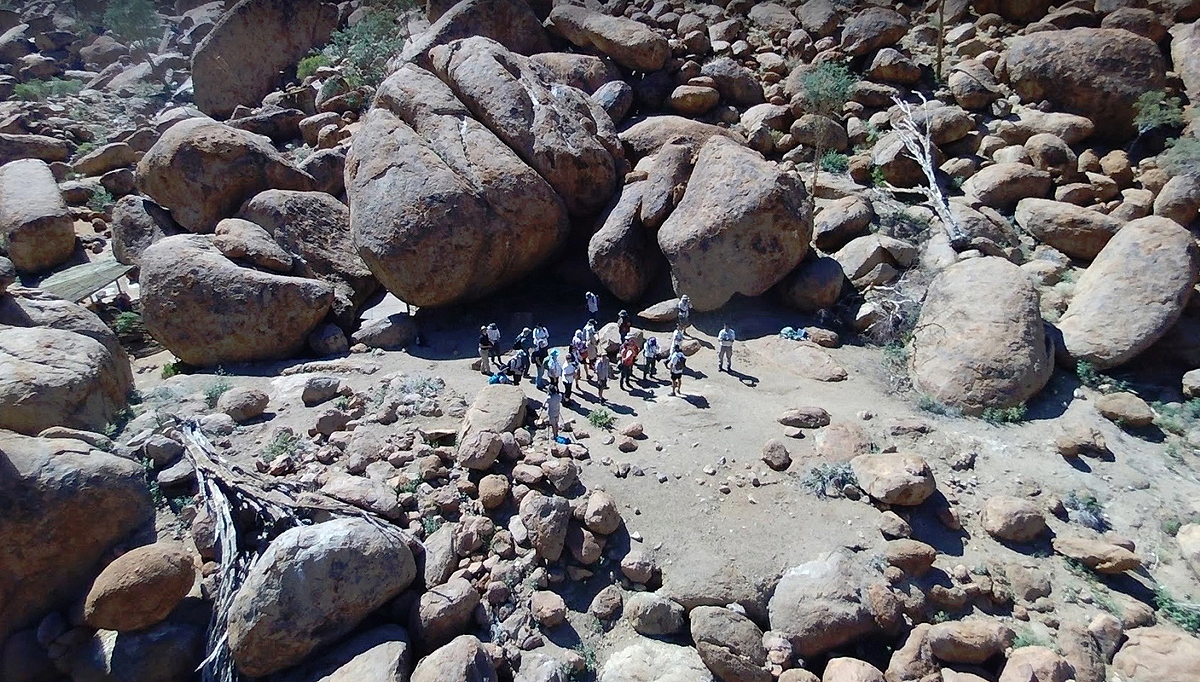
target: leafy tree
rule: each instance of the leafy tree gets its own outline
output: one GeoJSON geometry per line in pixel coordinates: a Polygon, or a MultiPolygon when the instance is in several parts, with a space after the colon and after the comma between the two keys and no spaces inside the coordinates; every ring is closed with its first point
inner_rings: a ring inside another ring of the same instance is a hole
{"type": "Polygon", "coordinates": [[[1165,90],[1154,90],[1143,93],[1134,104],[1135,116],[1134,121],[1140,135],[1161,127],[1174,128],[1183,127],[1185,121],[1180,97],[1167,98],[1165,90]]]}
{"type": "Polygon", "coordinates": [[[352,26],[348,26],[335,32],[323,52],[332,62],[344,62],[347,77],[352,86],[364,84],[376,87],[388,74],[387,67],[388,60],[402,50],[405,43],[398,21],[401,12],[413,6],[412,0],[376,0],[366,7],[365,15],[352,26]]]}
{"type": "Polygon", "coordinates": [[[161,25],[161,19],[152,0],[110,0],[103,16],[102,23],[123,41],[133,43],[149,42],[158,38],[161,25]]]}
{"type": "MultiPolygon", "coordinates": [[[[843,109],[857,80],[845,63],[835,62],[823,62],[810,69],[803,77],[801,83],[801,94],[806,112],[823,116],[839,121],[843,109]]],[[[810,194],[810,201],[815,207],[815,196],[819,171],[824,152],[822,139],[818,136],[814,154],[812,190],[810,194]]]]}

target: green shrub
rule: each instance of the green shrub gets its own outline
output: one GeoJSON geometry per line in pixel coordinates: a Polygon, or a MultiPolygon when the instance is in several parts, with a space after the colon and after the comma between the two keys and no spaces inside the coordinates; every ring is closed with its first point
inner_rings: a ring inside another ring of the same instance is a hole
{"type": "Polygon", "coordinates": [[[833,173],[843,173],[847,172],[849,165],[849,159],[845,154],[834,151],[828,151],[821,157],[820,162],[821,169],[833,173]]]}
{"type": "Polygon", "coordinates": [[[77,80],[52,78],[48,80],[33,80],[25,83],[17,84],[14,88],[13,97],[18,100],[29,101],[43,101],[50,97],[63,97],[78,94],[83,88],[85,84],[81,81],[77,80]]]}
{"type": "Polygon", "coordinates": [[[1051,646],[1050,641],[1029,630],[1023,630],[1017,634],[1013,641],[1012,646],[1014,649],[1034,646],[1047,647],[1051,646]]]}
{"type": "Polygon", "coordinates": [[[841,496],[843,489],[849,485],[857,485],[857,480],[848,462],[838,464],[824,463],[812,468],[809,473],[801,482],[802,487],[820,498],[841,496]]]}
{"type": "Polygon", "coordinates": [[[1144,133],[1160,127],[1169,127],[1178,128],[1183,126],[1185,122],[1181,99],[1177,97],[1167,98],[1165,90],[1152,90],[1144,93],[1138,98],[1134,106],[1135,112],[1134,122],[1139,132],[1144,133]]]}
{"type": "Polygon", "coordinates": [[[98,213],[102,213],[115,203],[115,199],[109,190],[103,187],[95,187],[92,191],[87,204],[89,209],[98,213]]]}
{"type": "Polygon", "coordinates": [[[1107,393],[1131,391],[1131,387],[1126,381],[1114,378],[1106,374],[1101,373],[1096,370],[1093,364],[1085,360],[1080,360],[1076,366],[1076,374],[1081,384],[1087,387],[1107,393]]]}
{"type": "Polygon", "coordinates": [[[1159,587],[1155,592],[1155,598],[1156,608],[1170,621],[1191,633],[1200,633],[1200,604],[1192,604],[1179,602],[1164,588],[1159,587]]]}
{"type": "Polygon", "coordinates": [[[606,430],[611,430],[615,422],[614,416],[607,410],[603,408],[596,408],[589,413],[588,420],[593,427],[606,430]]]}
{"type": "Polygon", "coordinates": [[[1103,504],[1091,493],[1071,490],[1063,501],[1064,507],[1068,510],[1071,521],[1100,532],[1106,531],[1110,527],[1105,515],[1103,504]]]}
{"type": "Polygon", "coordinates": [[[366,14],[355,24],[336,31],[323,52],[333,63],[344,62],[347,76],[354,87],[363,84],[375,87],[387,76],[387,61],[403,49],[406,40],[400,33],[398,18],[400,12],[412,6],[411,0],[376,0],[366,6],[366,14]]]}
{"type": "Polygon", "coordinates": [[[275,436],[269,445],[263,451],[262,458],[265,462],[270,463],[281,456],[294,454],[300,442],[300,437],[294,433],[287,431],[279,431],[275,436]]]}
{"type": "Polygon", "coordinates": [[[917,396],[917,407],[922,410],[936,415],[952,417],[962,417],[962,411],[957,408],[951,407],[937,401],[932,397],[922,393],[917,396]]]}
{"type": "Polygon", "coordinates": [[[315,73],[319,68],[328,67],[332,63],[329,57],[324,54],[314,54],[302,59],[297,66],[297,78],[302,81],[315,73]]]}
{"type": "Polygon", "coordinates": [[[102,18],[102,24],[124,42],[133,43],[147,43],[160,38],[161,19],[152,0],[110,0],[102,18]]]}
{"type": "Polygon", "coordinates": [[[874,164],[871,168],[870,178],[873,186],[882,187],[888,184],[882,167],[874,164]]]}
{"type": "Polygon", "coordinates": [[[1172,175],[1200,175],[1200,140],[1195,137],[1182,137],[1169,142],[1166,150],[1160,157],[1160,166],[1172,175]]]}
{"type": "Polygon", "coordinates": [[[1155,424],[1163,430],[1179,435],[1184,435],[1193,428],[1200,417],[1200,398],[1193,398],[1183,403],[1166,403],[1156,402],[1151,405],[1156,413],[1155,424]]]}
{"type": "Polygon", "coordinates": [[[206,405],[211,409],[215,407],[220,397],[226,392],[232,388],[232,386],[229,381],[223,378],[218,378],[209,384],[204,391],[204,397],[206,405]]]}
{"type": "Polygon", "coordinates": [[[801,93],[805,112],[832,117],[840,116],[843,108],[850,96],[851,91],[857,80],[846,63],[836,62],[824,62],[817,65],[804,74],[801,80],[801,93]]]}
{"type": "Polygon", "coordinates": [[[1027,416],[1027,407],[1024,403],[1016,406],[1005,408],[986,408],[982,413],[981,417],[986,421],[993,424],[1019,423],[1025,421],[1027,416]]]}
{"type": "Polygon", "coordinates": [[[127,311],[118,314],[114,321],[113,328],[119,334],[124,334],[139,333],[145,331],[140,313],[127,311]]]}

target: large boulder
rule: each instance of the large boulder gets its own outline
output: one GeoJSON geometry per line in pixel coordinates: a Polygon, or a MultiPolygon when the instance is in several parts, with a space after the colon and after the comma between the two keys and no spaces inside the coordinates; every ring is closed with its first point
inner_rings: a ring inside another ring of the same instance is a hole
{"type": "Polygon", "coordinates": [[[1043,388],[1053,372],[1053,345],[1046,335],[1040,312],[1039,295],[1033,283],[1018,266],[1002,258],[984,257],[961,261],[941,272],[930,285],[912,338],[911,357],[913,375],[917,388],[939,402],[976,415],[989,407],[1003,408],[1023,404],[1043,388]]]}
{"type": "Polygon", "coordinates": [[[658,231],[658,243],[671,266],[675,293],[689,295],[696,311],[719,309],[735,294],[758,296],[780,281],[803,260],[810,243],[812,220],[803,183],[797,175],[787,172],[754,151],[724,137],[714,136],[702,147],[682,201],[658,231]]]}
{"type": "Polygon", "coordinates": [[[141,295],[144,322],[149,334],[184,362],[201,366],[238,362],[247,362],[288,357],[302,348],[308,335],[325,316],[333,299],[332,287],[323,281],[271,274],[237,266],[213,246],[211,237],[203,235],[178,235],[158,241],[143,253],[141,269],[141,295]]]}
{"type": "Polygon", "coordinates": [[[806,313],[812,313],[831,308],[840,297],[846,278],[840,262],[831,257],[823,256],[804,261],[778,285],[777,289],[784,303],[806,313]]]}
{"type": "Polygon", "coordinates": [[[437,649],[421,660],[413,671],[410,682],[498,682],[498,677],[495,664],[480,640],[472,635],[462,635],[437,649]]]}
{"type": "Polygon", "coordinates": [[[1073,258],[1092,261],[1122,225],[1122,221],[1097,211],[1067,203],[1038,198],[1026,198],[1018,203],[1015,212],[1015,222],[1036,238],[1073,258]]]}
{"type": "Polygon", "coordinates": [[[684,145],[690,149],[695,150],[702,146],[713,136],[724,136],[740,142],[745,142],[738,135],[728,129],[679,116],[667,115],[646,117],[619,132],[619,138],[625,148],[629,160],[635,162],[645,156],[656,152],[669,143],[684,145]]]}
{"type": "Polygon", "coordinates": [[[1058,324],[1066,354],[1074,361],[1085,360],[1101,370],[1120,365],[1132,359],[1163,336],[1179,319],[1197,281],[1200,255],[1190,233],[1173,221],[1159,217],[1147,217],[1127,223],[1108,243],[1076,283],[1075,296],[1058,324]]]}
{"type": "Polygon", "coordinates": [[[1037,505],[1025,499],[1008,496],[994,496],[987,501],[981,513],[981,522],[986,532],[997,539],[1015,542],[1029,542],[1039,536],[1047,528],[1044,515],[1037,505]]]}
{"type": "Polygon", "coordinates": [[[65,140],[43,135],[35,135],[0,133],[0,164],[5,164],[15,160],[24,159],[38,159],[48,163],[67,160],[71,153],[71,148],[65,140]]]}
{"type": "Polygon", "coordinates": [[[114,256],[119,262],[130,265],[139,265],[142,252],[152,244],[168,236],[179,234],[182,230],[171,217],[169,212],[145,197],[131,194],[118,200],[112,210],[112,246],[114,256]]]}
{"type": "Polygon", "coordinates": [[[712,674],[706,667],[696,649],[642,637],[638,637],[611,654],[601,667],[597,678],[598,682],[717,682],[712,674]]]}
{"type": "Polygon", "coordinates": [[[1049,193],[1052,186],[1052,179],[1050,173],[1022,163],[998,163],[982,169],[963,182],[962,190],[969,197],[973,197],[986,206],[993,208],[1007,208],[1026,198],[1043,198],[1049,193]]]}
{"type": "Polygon", "coordinates": [[[481,389],[468,409],[463,420],[458,439],[462,443],[474,434],[485,431],[496,433],[512,432],[524,423],[527,411],[526,405],[527,399],[523,389],[517,386],[498,384],[489,384],[481,389]]]}
{"type": "Polygon", "coordinates": [[[612,294],[623,301],[632,302],[640,299],[651,283],[657,271],[658,256],[653,239],[641,221],[639,215],[648,180],[624,185],[601,219],[600,226],[588,242],[588,262],[592,271],[612,294]]]}
{"type": "Polygon", "coordinates": [[[711,606],[703,606],[693,609],[689,615],[690,631],[701,659],[709,669],[724,682],[770,682],[771,676],[766,667],[766,653],[763,643],[763,633],[754,622],[744,615],[730,609],[711,606]]]}
{"type": "MultiPolygon", "coordinates": [[[[115,350],[92,335],[71,330],[39,326],[2,326],[0,330],[0,366],[5,367],[0,382],[0,427],[34,436],[50,426],[63,426],[100,432],[126,404],[126,398],[133,385],[128,356],[117,346],[115,350]]],[[[6,304],[5,317],[14,312],[6,304]]]]}
{"type": "Polygon", "coordinates": [[[558,560],[565,545],[569,522],[571,518],[571,510],[569,502],[564,498],[554,495],[545,495],[536,491],[531,491],[522,498],[519,509],[520,522],[528,533],[530,543],[534,548],[538,556],[552,562],[558,560]]]}
{"type": "Polygon", "coordinates": [[[1194,21],[1190,23],[1176,23],[1170,30],[1171,39],[1170,46],[1172,61],[1174,68],[1179,74],[1189,98],[1193,102],[1200,101],[1200,21],[1194,21]]]}
{"type": "Polygon", "coordinates": [[[384,82],[354,141],[346,163],[347,190],[350,203],[352,236],[361,257],[384,286],[400,299],[420,306],[436,306],[481,297],[528,274],[559,247],[569,232],[565,205],[549,184],[479,121],[434,74],[408,64],[384,82]]]}
{"type": "Polygon", "coordinates": [[[1142,93],[1164,87],[1166,64],[1162,53],[1154,41],[1121,29],[1074,28],[1066,31],[1042,31],[1013,38],[1005,57],[1008,78],[1015,91],[1027,102],[1047,100],[1057,109],[1090,118],[1109,137],[1123,138],[1133,134],[1134,104],[1142,93]]]}
{"type": "Polygon", "coordinates": [[[37,273],[61,264],[72,256],[76,243],[73,219],[48,165],[38,159],[23,159],[10,162],[0,167],[0,251],[6,254],[20,272],[37,273]]]}
{"type": "Polygon", "coordinates": [[[192,57],[191,69],[196,107],[212,117],[228,118],[237,106],[256,107],[275,89],[280,72],[294,65],[314,48],[326,43],[338,25],[338,10],[336,5],[318,0],[242,0],[227,11],[196,47],[192,57]]]}
{"type": "Polygon", "coordinates": [[[407,679],[412,666],[413,655],[408,634],[404,629],[396,625],[387,624],[376,627],[346,640],[320,656],[307,660],[305,665],[285,676],[281,682],[396,682],[407,679]]]}
{"type": "Polygon", "coordinates": [[[1060,535],[1052,538],[1052,547],[1058,553],[1081,564],[1094,571],[1105,574],[1117,574],[1140,569],[1143,565],[1141,558],[1128,548],[1099,538],[1077,537],[1060,535]]]}
{"type": "Polygon", "coordinates": [[[525,0],[464,0],[456,3],[434,21],[428,30],[408,42],[399,58],[404,62],[413,62],[427,68],[429,64],[429,51],[434,47],[474,36],[486,37],[519,54],[532,55],[549,51],[552,47],[539,19],[525,0]]]}
{"type": "Polygon", "coordinates": [[[177,123],[164,133],[138,163],[137,174],[140,189],[159,205],[169,210],[173,219],[186,230],[199,233],[212,232],[219,220],[234,215],[243,202],[267,188],[309,190],[314,182],[312,177],[290,164],[266,139],[206,118],[192,118],[177,123]]]}
{"type": "Polygon", "coordinates": [[[285,190],[267,190],[251,198],[240,210],[239,217],[263,227],[284,250],[300,260],[301,266],[294,275],[321,279],[336,285],[344,285],[352,291],[352,302],[358,307],[378,289],[378,283],[358,254],[351,239],[349,207],[326,193],[285,190]]]}
{"type": "Polygon", "coordinates": [[[509,51],[500,44],[485,38],[473,37],[436,48],[430,52],[434,70],[474,115],[545,179],[559,195],[572,215],[590,216],[606,205],[617,186],[623,151],[612,120],[605,111],[582,91],[555,83],[553,75],[532,60],[509,51]]]}
{"type": "Polygon", "coordinates": [[[549,15],[549,23],[554,31],[579,47],[594,49],[610,57],[619,64],[634,71],[651,72],[661,69],[669,58],[671,51],[667,40],[642,23],[623,17],[614,17],[582,7],[563,5],[556,5],[549,15]]]}
{"type": "Polygon", "coordinates": [[[85,623],[94,628],[121,631],[139,630],[155,624],[166,618],[192,588],[197,573],[191,553],[180,543],[164,542],[147,545],[127,552],[107,566],[96,579],[89,590],[84,605],[83,615],[85,623]]]}
{"type": "Polygon", "coordinates": [[[0,553],[0,593],[6,596],[0,604],[0,641],[19,628],[33,625],[50,610],[64,608],[76,600],[100,567],[99,563],[115,544],[125,541],[132,532],[152,522],[154,511],[141,464],[96,450],[81,441],[62,438],[48,439],[32,438],[0,430],[0,499],[4,499],[4,513],[0,515],[0,544],[6,549],[0,553]]]}
{"type": "Polygon", "coordinates": [[[1134,628],[1126,632],[1127,639],[1112,660],[1113,669],[1126,679],[1135,680],[1171,680],[1175,682],[1200,682],[1200,639],[1166,626],[1134,628]]]}
{"type": "Polygon", "coordinates": [[[70,679],[109,682],[172,682],[192,678],[205,657],[206,629],[211,616],[211,605],[199,599],[188,598],[163,621],[143,629],[123,632],[101,629],[94,632],[83,631],[83,637],[56,663],[68,669],[70,679]]]}
{"type": "Polygon", "coordinates": [[[916,506],[925,501],[936,489],[936,482],[927,461],[918,455],[899,453],[862,454],[851,460],[851,466],[860,488],[872,498],[886,504],[905,506],[916,506]]]}
{"type": "Polygon", "coordinates": [[[228,624],[229,647],[238,670],[251,678],[270,674],[294,665],[318,647],[331,644],[355,628],[367,615],[393,598],[412,583],[417,574],[413,553],[399,531],[382,529],[364,519],[351,518],[292,528],[279,535],[254,562],[230,606],[228,624]]]}
{"type": "Polygon", "coordinates": [[[847,554],[836,552],[825,554],[811,561],[785,570],[768,605],[771,628],[789,639],[797,655],[809,658],[853,642],[879,630],[864,593],[865,587],[861,568],[847,554]]]}
{"type": "Polygon", "coordinates": [[[1185,560],[1195,573],[1200,577],[1200,524],[1194,523],[1189,523],[1184,525],[1177,531],[1175,539],[1185,560]]]}

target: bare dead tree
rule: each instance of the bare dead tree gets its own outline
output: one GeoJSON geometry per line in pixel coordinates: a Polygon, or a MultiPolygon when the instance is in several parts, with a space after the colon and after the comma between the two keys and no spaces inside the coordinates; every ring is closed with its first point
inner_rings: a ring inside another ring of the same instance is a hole
{"type": "MultiPolygon", "coordinates": [[[[965,237],[959,224],[951,211],[937,176],[937,169],[934,164],[934,145],[931,139],[930,126],[917,121],[914,106],[893,95],[893,100],[902,113],[902,118],[894,127],[910,157],[917,161],[927,179],[927,184],[910,190],[903,190],[890,185],[886,186],[889,191],[913,191],[923,195],[927,203],[941,222],[952,244],[960,243],[965,237]]],[[[923,110],[929,103],[923,95],[918,92],[923,110]]]]}
{"type": "Polygon", "coordinates": [[[408,536],[385,519],[317,492],[309,491],[292,482],[262,475],[229,462],[214,448],[192,419],[180,424],[186,456],[195,469],[201,502],[213,516],[219,563],[219,578],[207,637],[206,656],[200,667],[202,682],[237,682],[240,678],[234,666],[228,642],[227,626],[231,606],[253,563],[275,537],[287,529],[329,517],[354,517],[366,519],[398,542],[413,543],[408,536]]]}

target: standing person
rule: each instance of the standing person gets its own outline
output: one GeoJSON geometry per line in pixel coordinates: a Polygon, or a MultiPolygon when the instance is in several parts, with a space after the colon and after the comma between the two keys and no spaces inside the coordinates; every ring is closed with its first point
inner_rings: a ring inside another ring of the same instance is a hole
{"type": "Polygon", "coordinates": [[[620,380],[619,386],[627,390],[632,391],[633,387],[632,382],[632,375],[633,369],[639,350],[636,343],[632,338],[627,336],[624,343],[621,348],[618,362],[619,366],[620,380]]]}
{"type": "Polygon", "coordinates": [[[561,411],[562,397],[559,392],[556,384],[551,383],[548,388],[548,395],[546,403],[547,413],[547,419],[552,430],[552,439],[557,440],[559,433],[559,423],[561,411]]]}
{"type": "Polygon", "coordinates": [[[644,360],[643,371],[643,381],[647,381],[650,376],[655,376],[659,349],[657,341],[655,337],[651,336],[647,340],[643,353],[644,360]]]}
{"type": "Polygon", "coordinates": [[[626,338],[631,330],[632,324],[627,311],[625,310],[621,310],[618,315],[618,326],[619,334],[622,339],[626,338]]]}
{"type": "Polygon", "coordinates": [[[481,327],[478,343],[478,348],[481,362],[480,369],[482,373],[489,376],[492,374],[490,356],[491,358],[492,342],[487,327],[481,327]]]}
{"type": "MultiPolygon", "coordinates": [[[[587,362],[588,358],[587,347],[585,335],[583,330],[577,330],[572,338],[570,355],[584,371],[585,377],[590,378],[587,362]]],[[[565,398],[569,401],[569,397],[565,398]]]]}
{"type": "Polygon", "coordinates": [[[540,325],[533,328],[532,337],[533,350],[531,354],[531,361],[536,367],[536,386],[540,391],[544,385],[543,379],[544,369],[544,364],[548,355],[548,332],[545,327],[540,325]]]}
{"type": "Polygon", "coordinates": [[[599,303],[598,296],[589,290],[585,295],[585,303],[590,317],[594,319],[597,315],[599,307],[599,303]]]}
{"type": "Polygon", "coordinates": [[[595,319],[590,319],[583,329],[587,352],[586,364],[585,365],[589,371],[593,369],[598,359],[598,334],[595,319]]]}
{"type": "Polygon", "coordinates": [[[677,328],[684,331],[689,325],[691,306],[690,299],[687,294],[682,294],[677,305],[677,328]]]}
{"type": "Polygon", "coordinates": [[[562,368],[563,396],[563,403],[567,405],[571,405],[571,398],[573,387],[579,371],[579,365],[577,359],[572,355],[568,355],[567,359],[562,368]]]}
{"type": "Polygon", "coordinates": [[[679,346],[674,346],[667,360],[667,365],[671,376],[672,396],[678,395],[682,392],[681,385],[683,373],[686,366],[686,357],[679,346]]]}
{"type": "Polygon", "coordinates": [[[684,339],[683,329],[678,328],[673,332],[672,339],[672,348],[677,347],[681,347],[683,343],[684,339]]]}
{"type": "Polygon", "coordinates": [[[531,351],[533,346],[533,336],[532,331],[529,327],[525,327],[514,341],[513,350],[523,350],[527,352],[531,351]]]}
{"type": "Polygon", "coordinates": [[[612,374],[612,365],[607,355],[602,355],[597,360],[595,366],[595,373],[596,385],[601,406],[607,403],[604,397],[604,391],[606,390],[608,382],[612,374]]]}
{"type": "Polygon", "coordinates": [[[561,366],[559,360],[559,351],[556,349],[551,351],[543,364],[546,372],[547,383],[557,391],[558,389],[558,382],[561,376],[561,366]]]}
{"type": "Polygon", "coordinates": [[[491,342],[491,357],[498,360],[501,354],[499,341],[501,335],[496,323],[490,323],[487,327],[487,334],[491,342]]]}
{"type": "Polygon", "coordinates": [[[734,331],[725,323],[718,335],[718,371],[731,371],[731,363],[733,346],[736,339],[734,331]]]}

